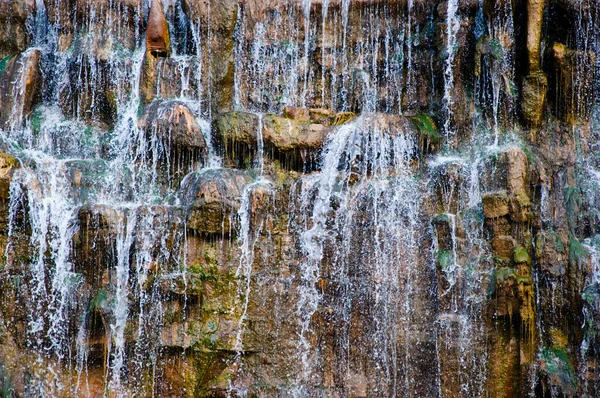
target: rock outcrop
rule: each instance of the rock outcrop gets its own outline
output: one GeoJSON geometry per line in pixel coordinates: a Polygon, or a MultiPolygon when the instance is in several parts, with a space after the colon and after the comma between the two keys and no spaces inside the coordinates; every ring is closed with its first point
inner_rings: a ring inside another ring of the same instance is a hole
{"type": "Polygon", "coordinates": [[[478,1],[474,0],[151,0],[0,0],[0,231],[0,390],[6,396],[349,397],[591,397],[600,395],[600,210],[599,107],[600,5],[597,0],[478,1]]]}

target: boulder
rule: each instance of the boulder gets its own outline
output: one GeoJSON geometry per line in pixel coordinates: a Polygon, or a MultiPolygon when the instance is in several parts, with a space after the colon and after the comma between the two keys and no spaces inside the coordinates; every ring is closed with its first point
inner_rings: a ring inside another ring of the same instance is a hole
{"type": "Polygon", "coordinates": [[[317,124],[321,124],[325,126],[330,126],[332,123],[335,116],[334,112],[330,110],[322,108],[313,108],[309,110],[309,116],[311,122],[317,124]]]}
{"type": "Polygon", "coordinates": [[[484,214],[485,218],[489,218],[492,219],[504,216],[509,214],[509,197],[507,191],[499,191],[491,193],[485,194],[482,199],[483,203],[484,214]]]}
{"type": "Polygon", "coordinates": [[[246,172],[230,169],[212,169],[190,174],[182,181],[181,196],[182,204],[188,207],[187,220],[187,228],[199,233],[213,235],[229,234],[235,231],[234,221],[241,203],[244,187],[252,181],[252,177],[246,172]]]}
{"type": "Polygon", "coordinates": [[[155,100],[144,109],[143,115],[138,124],[139,128],[143,130],[150,136],[154,136],[168,143],[171,147],[192,150],[206,153],[207,147],[204,135],[193,113],[184,103],[177,101],[165,101],[155,100]]]}
{"type": "Polygon", "coordinates": [[[295,120],[302,123],[307,123],[311,121],[311,115],[309,109],[290,106],[284,107],[284,112],[283,117],[290,119],[295,120]]]}
{"type": "Polygon", "coordinates": [[[310,149],[314,150],[321,148],[331,130],[323,125],[315,124],[302,123],[298,121],[274,115],[266,115],[263,119],[263,137],[265,144],[271,145],[278,150],[283,152],[295,150],[310,149]]]}
{"type": "Polygon", "coordinates": [[[259,116],[253,113],[233,111],[221,114],[216,117],[213,122],[213,134],[216,140],[221,143],[227,148],[235,143],[240,142],[250,145],[256,145],[257,141],[257,136],[259,125],[259,116]]]}

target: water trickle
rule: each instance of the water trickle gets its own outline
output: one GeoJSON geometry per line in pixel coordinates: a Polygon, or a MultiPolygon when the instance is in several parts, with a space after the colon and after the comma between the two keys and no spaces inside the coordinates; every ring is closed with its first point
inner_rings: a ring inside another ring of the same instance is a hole
{"type": "Polygon", "coordinates": [[[444,75],[444,105],[446,114],[444,121],[444,132],[449,141],[455,133],[452,120],[454,100],[453,89],[454,91],[454,61],[457,51],[457,36],[460,26],[460,20],[458,14],[458,0],[448,0],[447,6],[446,29],[446,57],[444,75]]]}

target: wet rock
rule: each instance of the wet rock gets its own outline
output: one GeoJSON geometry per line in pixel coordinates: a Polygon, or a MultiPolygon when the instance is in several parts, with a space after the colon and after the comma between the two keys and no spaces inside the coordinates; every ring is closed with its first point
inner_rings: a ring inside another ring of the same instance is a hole
{"type": "Polygon", "coordinates": [[[497,192],[489,193],[484,195],[482,199],[483,202],[484,216],[492,219],[501,217],[509,214],[509,199],[507,191],[499,191],[497,192]]]}
{"type": "Polygon", "coordinates": [[[552,49],[556,66],[557,66],[556,90],[558,103],[556,105],[558,115],[564,120],[570,123],[575,124],[584,119],[589,118],[593,101],[593,90],[589,83],[595,80],[596,70],[596,54],[592,51],[585,52],[571,49],[560,43],[555,43],[552,49]]]}
{"type": "Polygon", "coordinates": [[[331,130],[323,125],[302,123],[297,120],[293,120],[286,118],[273,115],[266,115],[263,119],[263,137],[264,141],[275,148],[280,151],[286,151],[306,149],[317,149],[321,148],[331,130]]]}
{"type": "Polygon", "coordinates": [[[162,2],[161,0],[152,0],[151,6],[150,8],[146,33],[146,51],[147,51],[156,56],[168,56],[170,52],[170,40],[168,23],[165,17],[162,2]]]}
{"type": "Polygon", "coordinates": [[[173,148],[180,150],[189,150],[201,153],[206,156],[206,142],[202,131],[197,122],[196,118],[189,108],[183,103],[178,101],[157,101],[153,102],[144,109],[143,115],[139,122],[139,128],[143,130],[150,136],[154,136],[168,143],[173,148]]]}
{"type": "Polygon", "coordinates": [[[217,116],[213,122],[213,134],[217,140],[223,143],[227,153],[227,148],[237,142],[242,142],[251,145],[256,145],[259,125],[259,116],[255,114],[246,112],[228,112],[217,116]]]}
{"type": "Polygon", "coordinates": [[[333,125],[337,126],[340,125],[347,123],[355,119],[358,116],[353,112],[340,112],[336,114],[334,118],[333,125]]]}
{"type": "Polygon", "coordinates": [[[238,0],[225,0],[216,2],[208,0],[183,0],[182,5],[184,11],[190,19],[197,21],[203,25],[203,29],[209,28],[220,33],[231,34],[235,27],[237,16],[238,0]]]}
{"type": "Polygon", "coordinates": [[[235,226],[234,222],[241,203],[243,188],[253,180],[248,173],[242,171],[227,169],[219,169],[193,173],[187,176],[182,183],[182,203],[189,207],[187,218],[187,228],[202,234],[227,235],[234,232],[235,226]]]}
{"type": "Polygon", "coordinates": [[[438,248],[441,250],[451,250],[453,245],[453,235],[452,237],[453,230],[452,225],[452,221],[449,215],[445,214],[439,214],[433,218],[431,222],[435,229],[438,243],[438,248]]]}
{"type": "Polygon", "coordinates": [[[506,187],[509,193],[513,193],[519,191],[524,192],[526,188],[526,184],[528,175],[528,159],[526,154],[521,148],[515,147],[511,147],[502,151],[501,155],[505,164],[506,171],[506,187]]]}
{"type": "Polygon", "coordinates": [[[40,61],[41,55],[40,51],[36,49],[31,49],[22,54],[9,59],[5,59],[0,62],[0,126],[17,126],[21,124],[26,116],[30,114],[36,104],[39,100],[41,95],[42,77],[40,61]]]}
{"type": "Polygon", "coordinates": [[[529,74],[524,81],[522,91],[522,110],[525,121],[529,126],[536,127],[541,124],[544,113],[544,109],[546,101],[546,96],[548,85],[547,79],[544,73],[539,71],[529,74]]]}
{"type": "Polygon", "coordinates": [[[230,112],[220,115],[213,121],[213,133],[216,142],[221,144],[223,154],[230,164],[240,168],[248,167],[257,153],[259,128],[261,133],[266,156],[286,163],[290,162],[296,164],[301,168],[303,164],[302,151],[311,152],[318,151],[323,145],[332,128],[319,124],[311,124],[279,116],[268,114],[261,117],[254,114],[243,112],[230,112]]]}
{"type": "Polygon", "coordinates": [[[210,77],[206,82],[207,89],[212,93],[213,104],[211,104],[214,113],[223,112],[233,108],[234,90],[234,32],[238,16],[238,0],[232,0],[212,1],[208,0],[183,0],[182,9],[198,31],[205,43],[207,55],[203,65],[203,70],[210,71],[210,77]]]}
{"type": "Polygon", "coordinates": [[[492,238],[491,245],[495,256],[507,263],[511,262],[513,255],[513,251],[516,246],[517,242],[512,236],[506,235],[502,235],[492,238]]]}
{"type": "Polygon", "coordinates": [[[330,126],[335,116],[334,112],[330,110],[321,108],[313,108],[309,110],[310,121],[315,124],[321,124],[325,126],[330,126]]]}
{"type": "Polygon", "coordinates": [[[35,13],[35,0],[31,0],[7,1],[0,1],[0,60],[8,56],[17,54],[25,50],[28,46],[31,39],[31,32],[28,25],[32,23],[35,13]]]}
{"type": "Polygon", "coordinates": [[[106,270],[109,265],[115,263],[116,244],[116,240],[119,233],[125,224],[126,219],[126,215],[124,211],[107,205],[91,205],[83,206],[78,212],[77,217],[79,228],[73,237],[73,257],[74,271],[85,276],[87,280],[96,282],[101,281],[106,270]]]}
{"type": "Polygon", "coordinates": [[[531,201],[529,197],[525,192],[521,190],[517,190],[510,198],[510,217],[512,221],[521,223],[526,222],[530,219],[531,215],[531,201]]]}
{"type": "Polygon", "coordinates": [[[82,44],[86,52],[107,61],[107,56],[112,53],[114,48],[126,48],[132,51],[135,46],[137,39],[145,33],[141,30],[143,15],[142,0],[122,0],[117,2],[109,0],[43,0],[44,2],[49,22],[58,28],[58,51],[65,51],[70,48],[75,50],[74,45],[80,52],[82,44]],[[83,33],[87,39],[83,41],[78,40],[77,33],[83,33]],[[89,17],[94,14],[94,18],[89,17]]]}
{"type": "Polygon", "coordinates": [[[290,119],[295,120],[301,123],[308,123],[311,119],[309,109],[289,106],[287,106],[284,109],[283,117],[290,119]]]}
{"type": "Polygon", "coordinates": [[[542,231],[537,234],[535,238],[535,253],[537,261],[544,272],[554,277],[560,277],[566,274],[568,263],[568,258],[567,247],[565,244],[566,238],[561,236],[554,231],[542,231]]]}
{"type": "Polygon", "coordinates": [[[529,70],[530,74],[540,70],[540,53],[542,29],[545,4],[545,0],[527,0],[527,45],[529,70]]]}
{"type": "Polygon", "coordinates": [[[117,92],[121,90],[125,92],[131,88],[131,82],[124,81],[118,89],[113,78],[113,71],[110,61],[96,59],[92,57],[85,57],[81,59],[71,58],[67,60],[68,82],[59,88],[59,104],[64,115],[76,119],[80,119],[101,129],[110,129],[115,122],[117,110],[117,92]]]}
{"type": "Polygon", "coordinates": [[[15,169],[20,168],[20,164],[18,160],[12,156],[8,154],[4,153],[0,153],[0,200],[7,201],[10,197],[10,185],[15,169]]]}

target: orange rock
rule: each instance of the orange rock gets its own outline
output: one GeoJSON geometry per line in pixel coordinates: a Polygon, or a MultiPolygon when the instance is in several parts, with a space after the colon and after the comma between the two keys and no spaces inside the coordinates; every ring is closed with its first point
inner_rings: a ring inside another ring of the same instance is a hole
{"type": "Polygon", "coordinates": [[[149,14],[148,23],[146,33],[146,50],[156,56],[168,56],[170,52],[170,40],[168,24],[166,20],[161,1],[159,0],[153,0],[152,3],[149,14]]]}

